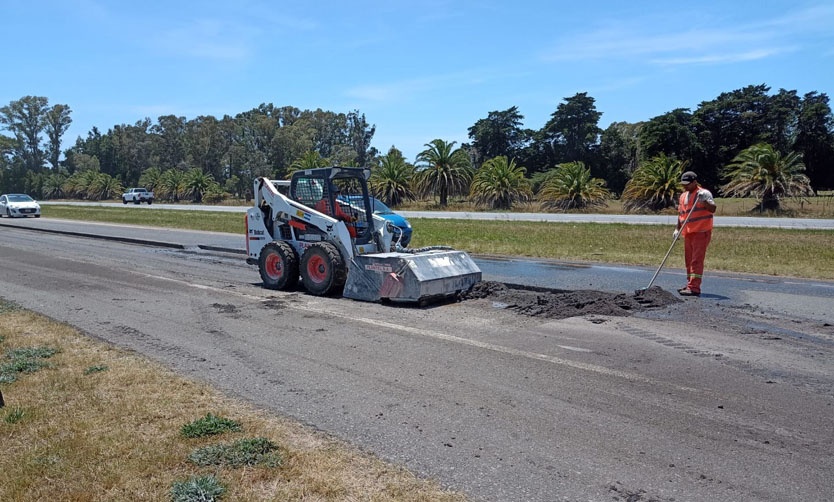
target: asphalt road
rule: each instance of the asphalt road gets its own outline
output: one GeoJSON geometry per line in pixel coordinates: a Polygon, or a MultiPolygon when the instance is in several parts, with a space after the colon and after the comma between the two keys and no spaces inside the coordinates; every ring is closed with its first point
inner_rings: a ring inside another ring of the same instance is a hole
{"type": "MultiPolygon", "coordinates": [[[[728,274],[707,270],[702,299],[708,299],[722,305],[755,305],[774,314],[791,318],[797,316],[824,322],[831,318],[834,282],[804,280],[745,274],[728,274]]],[[[474,257],[484,274],[484,279],[524,285],[569,290],[586,289],[630,293],[648,285],[657,267],[645,267],[566,262],[553,260],[538,260],[507,257],[474,257]]],[[[178,230],[150,227],[131,227],[109,224],[44,218],[36,219],[17,219],[1,218],[0,224],[68,234],[105,236],[126,242],[149,243],[164,247],[225,251],[245,253],[245,240],[242,235],[178,230]]],[[[686,283],[684,270],[665,267],[656,279],[654,284],[673,292],[686,283]]]]}
{"type": "MultiPolygon", "coordinates": [[[[480,500],[511,501],[594,500],[700,500],[754,501],[828,500],[834,490],[834,329],[822,319],[832,306],[830,282],[792,281],[799,292],[787,292],[785,283],[742,278],[737,290],[755,290],[778,308],[728,296],[692,299],[668,308],[629,317],[594,317],[553,320],[525,317],[483,299],[418,309],[263,290],[255,268],[245,265],[239,253],[224,251],[238,236],[149,229],[154,245],[131,243],[139,230],[80,223],[61,232],[109,234],[110,239],[92,239],[78,235],[31,230],[57,223],[44,218],[37,220],[0,220],[0,296],[75,326],[100,339],[138,351],[190,377],[202,379],[230,393],[333,434],[480,500]],[[792,313],[777,297],[786,294],[797,304],[822,306],[792,313]]],[[[649,279],[651,271],[545,263],[555,278],[602,286],[591,272],[601,270],[605,276],[624,274],[631,290],[636,277],[649,279]]],[[[511,270],[518,262],[495,261],[485,278],[523,277],[511,270]]],[[[543,274],[534,263],[519,265],[543,274]]]]}

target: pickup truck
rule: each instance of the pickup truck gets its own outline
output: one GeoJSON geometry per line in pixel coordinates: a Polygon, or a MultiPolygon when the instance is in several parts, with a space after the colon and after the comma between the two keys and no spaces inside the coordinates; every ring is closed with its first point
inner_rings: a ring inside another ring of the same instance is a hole
{"type": "Polygon", "coordinates": [[[128,191],[122,194],[122,200],[124,204],[131,202],[135,204],[139,204],[142,202],[147,202],[149,205],[153,203],[154,197],[154,193],[143,188],[130,188],[128,191]]]}

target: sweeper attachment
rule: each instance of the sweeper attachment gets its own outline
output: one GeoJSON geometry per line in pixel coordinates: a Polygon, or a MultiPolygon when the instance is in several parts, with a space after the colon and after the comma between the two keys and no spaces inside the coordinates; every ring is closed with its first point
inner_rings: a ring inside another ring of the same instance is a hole
{"type": "Polygon", "coordinates": [[[391,301],[423,304],[468,290],[481,280],[481,271],[467,253],[444,247],[409,249],[401,247],[397,239],[401,234],[387,220],[373,214],[367,187],[370,169],[331,167],[299,171],[293,174],[287,195],[275,188],[278,183],[262,177],[254,182],[254,206],[246,212],[247,263],[258,266],[264,287],[279,290],[295,289],[300,278],[305,289],[313,295],[332,295],[341,293],[344,297],[366,301],[391,301]]]}

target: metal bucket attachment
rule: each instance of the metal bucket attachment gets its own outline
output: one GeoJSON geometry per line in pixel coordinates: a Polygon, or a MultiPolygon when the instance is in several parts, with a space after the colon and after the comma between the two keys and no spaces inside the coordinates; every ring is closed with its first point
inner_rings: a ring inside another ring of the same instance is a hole
{"type": "Polygon", "coordinates": [[[469,289],[475,284],[481,281],[481,271],[468,254],[462,251],[446,250],[433,250],[414,253],[387,253],[356,255],[350,263],[343,296],[352,299],[368,301],[388,300],[392,301],[425,303],[432,300],[450,296],[469,289]]]}

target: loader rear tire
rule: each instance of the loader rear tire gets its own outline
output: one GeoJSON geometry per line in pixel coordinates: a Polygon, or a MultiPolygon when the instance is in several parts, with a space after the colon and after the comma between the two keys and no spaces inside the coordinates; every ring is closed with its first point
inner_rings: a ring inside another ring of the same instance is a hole
{"type": "Polygon", "coordinates": [[[304,253],[301,260],[300,272],[305,287],[312,295],[321,296],[341,293],[344,287],[346,279],[346,272],[345,263],[337,248],[333,244],[326,242],[318,242],[311,245],[304,253]]]}
{"type": "Polygon", "coordinates": [[[295,288],[299,280],[298,258],[296,252],[288,242],[279,241],[268,243],[262,250],[259,257],[259,271],[265,288],[276,290],[287,290],[295,288]]]}

